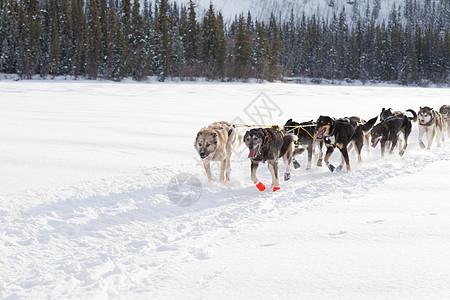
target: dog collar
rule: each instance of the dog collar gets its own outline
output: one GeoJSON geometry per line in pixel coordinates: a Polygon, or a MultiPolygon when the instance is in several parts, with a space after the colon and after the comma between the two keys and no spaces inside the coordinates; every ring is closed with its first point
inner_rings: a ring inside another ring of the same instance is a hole
{"type": "Polygon", "coordinates": [[[325,136],[325,137],[329,137],[334,135],[335,129],[335,125],[333,125],[333,129],[332,133],[325,136]]]}

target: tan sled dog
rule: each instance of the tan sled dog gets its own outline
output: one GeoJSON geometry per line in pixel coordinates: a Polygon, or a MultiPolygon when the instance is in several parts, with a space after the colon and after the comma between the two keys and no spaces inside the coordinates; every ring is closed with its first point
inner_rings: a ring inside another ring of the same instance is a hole
{"type": "Polygon", "coordinates": [[[220,179],[221,183],[230,179],[231,165],[230,160],[233,150],[237,147],[239,143],[236,129],[232,127],[230,123],[223,121],[219,122],[213,122],[207,127],[201,129],[197,135],[194,146],[201,158],[209,181],[213,180],[211,173],[210,161],[221,161],[220,179]]]}

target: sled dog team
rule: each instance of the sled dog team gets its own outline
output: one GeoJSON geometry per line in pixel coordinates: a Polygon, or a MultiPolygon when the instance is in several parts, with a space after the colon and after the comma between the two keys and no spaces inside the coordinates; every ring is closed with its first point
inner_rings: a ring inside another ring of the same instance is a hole
{"type": "Polygon", "coordinates": [[[382,157],[388,148],[391,155],[398,144],[400,150],[398,155],[403,156],[408,144],[408,138],[412,130],[412,122],[418,121],[420,147],[430,149],[435,138],[438,146],[445,141],[445,129],[450,138],[450,105],[443,105],[438,112],[432,108],[426,106],[419,109],[418,113],[410,109],[406,110],[413,116],[408,116],[402,112],[383,108],[379,116],[380,123],[376,124],[378,116],[366,121],[356,116],[338,119],[327,116],[320,116],[316,122],[311,121],[299,123],[289,119],[282,129],[277,126],[269,128],[255,128],[247,131],[243,137],[237,133],[235,126],[225,121],[212,123],[198,132],[194,145],[202,161],[209,181],[212,181],[210,161],[221,161],[221,167],[219,179],[222,183],[229,180],[231,169],[230,161],[233,150],[243,141],[249,150],[248,157],[251,163],[251,180],[261,192],[267,188],[255,175],[260,162],[268,162],[268,167],[272,177],[272,184],[270,189],[274,192],[280,189],[278,161],[281,157],[286,167],[284,175],[284,181],[290,180],[291,164],[296,168],[301,167],[294,157],[306,150],[308,155],[307,169],[311,168],[313,155],[315,146],[319,148],[319,154],[317,166],[322,166],[322,159],[330,171],[342,170],[344,165],[349,172],[351,168],[348,152],[355,147],[359,163],[361,159],[361,152],[364,145],[375,147],[380,143],[382,157]],[[336,168],[328,161],[336,147],[340,150],[342,161],[336,168]],[[324,143],[326,148],[325,158],[322,151],[324,143]],[[426,137],[426,145],[422,139],[426,137]]]}

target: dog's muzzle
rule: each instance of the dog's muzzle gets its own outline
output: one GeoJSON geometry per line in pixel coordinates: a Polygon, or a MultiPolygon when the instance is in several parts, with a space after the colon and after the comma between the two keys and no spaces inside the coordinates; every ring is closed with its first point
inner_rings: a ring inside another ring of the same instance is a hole
{"type": "Polygon", "coordinates": [[[316,138],[322,138],[326,130],[326,128],[323,128],[316,133],[316,138]]]}
{"type": "Polygon", "coordinates": [[[199,153],[201,159],[203,159],[207,157],[208,156],[202,149],[199,153]]]}
{"type": "Polygon", "coordinates": [[[253,146],[251,150],[249,146],[249,153],[248,158],[253,158],[257,156],[259,148],[259,145],[255,146],[253,149],[253,146]]]}
{"type": "Polygon", "coordinates": [[[372,146],[374,149],[377,145],[379,140],[377,139],[376,141],[372,142],[372,146]]]}

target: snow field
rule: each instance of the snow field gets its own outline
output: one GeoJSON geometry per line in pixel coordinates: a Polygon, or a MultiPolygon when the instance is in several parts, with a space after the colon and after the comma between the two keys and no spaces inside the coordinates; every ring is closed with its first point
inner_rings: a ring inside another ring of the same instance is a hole
{"type": "MultiPolygon", "coordinates": [[[[266,124],[283,124],[289,118],[299,121],[315,119],[320,115],[374,117],[384,106],[402,110],[427,105],[437,108],[449,101],[450,89],[427,89],[371,86],[367,87],[315,86],[284,84],[218,84],[212,83],[154,84],[46,81],[0,82],[0,252],[0,298],[195,298],[356,298],[446,298],[450,295],[448,266],[450,262],[448,180],[450,165],[449,140],[442,147],[424,151],[418,147],[416,122],[405,155],[400,158],[397,153],[381,160],[379,147],[363,153],[363,163],[357,164],[356,155],[351,153],[352,172],[331,173],[324,167],[306,171],[306,154],[299,156],[302,168],[292,171],[292,180],[281,183],[281,192],[258,192],[250,180],[250,169],[246,149],[232,158],[232,181],[225,184],[207,182],[203,167],[198,165],[193,144],[197,131],[213,121],[241,119],[244,123],[251,121],[245,110],[263,91],[281,110],[266,118],[266,124]],[[179,173],[189,173],[201,180],[202,196],[194,206],[182,207],[174,205],[167,196],[167,183],[179,173]]],[[[270,173],[263,163],[258,170],[258,179],[270,186],[270,173]]],[[[339,164],[340,156],[337,150],[331,161],[339,164]]]]}

